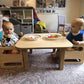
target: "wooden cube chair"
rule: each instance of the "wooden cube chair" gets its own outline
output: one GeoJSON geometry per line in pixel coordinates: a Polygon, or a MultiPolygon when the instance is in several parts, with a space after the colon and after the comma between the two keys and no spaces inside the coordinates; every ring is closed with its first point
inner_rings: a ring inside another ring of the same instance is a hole
{"type": "Polygon", "coordinates": [[[18,49],[14,47],[0,47],[0,68],[22,68],[23,67],[23,63],[22,50],[19,49],[20,53],[18,54],[10,54],[4,53],[4,51],[9,50],[18,49]]]}
{"type": "Polygon", "coordinates": [[[65,51],[65,55],[64,62],[66,64],[82,64],[84,61],[84,48],[84,44],[80,44],[82,45],[74,45],[74,47],[82,47],[83,49],[82,51],[65,51]]]}

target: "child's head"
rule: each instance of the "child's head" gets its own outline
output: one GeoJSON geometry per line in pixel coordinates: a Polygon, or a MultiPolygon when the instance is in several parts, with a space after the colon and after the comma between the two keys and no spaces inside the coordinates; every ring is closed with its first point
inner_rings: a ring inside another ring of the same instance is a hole
{"type": "Polygon", "coordinates": [[[78,18],[74,20],[73,20],[71,24],[71,31],[74,33],[78,33],[81,29],[84,23],[83,19],[78,18]]]}
{"type": "Polygon", "coordinates": [[[6,21],[8,22],[4,22],[2,26],[3,28],[4,33],[7,35],[8,34],[12,34],[14,31],[14,25],[10,22],[6,21]]]}

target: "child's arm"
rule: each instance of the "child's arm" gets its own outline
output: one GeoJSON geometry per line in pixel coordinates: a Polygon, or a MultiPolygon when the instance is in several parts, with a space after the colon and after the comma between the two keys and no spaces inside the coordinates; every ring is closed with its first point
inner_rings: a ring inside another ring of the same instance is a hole
{"type": "Polygon", "coordinates": [[[66,34],[64,30],[61,31],[62,35],[62,36],[66,36],[70,33],[68,31],[66,34]]]}
{"type": "Polygon", "coordinates": [[[84,38],[83,41],[78,41],[72,40],[73,44],[77,45],[84,44],[84,38]]]}
{"type": "Polygon", "coordinates": [[[72,40],[73,44],[78,45],[79,45],[79,41],[75,41],[74,39],[72,40]]]}
{"type": "Polygon", "coordinates": [[[6,36],[7,38],[11,38],[12,35],[11,34],[7,34],[6,36]]]}
{"type": "Polygon", "coordinates": [[[83,37],[83,41],[79,41],[78,40],[79,44],[84,44],[84,39],[83,37]]]}
{"type": "Polygon", "coordinates": [[[79,44],[84,44],[84,41],[79,41],[78,40],[79,44]]]}
{"type": "Polygon", "coordinates": [[[23,35],[23,32],[20,32],[18,36],[19,36],[19,40],[23,35]]]}
{"type": "Polygon", "coordinates": [[[2,37],[1,44],[4,48],[6,45],[6,38],[2,37]]]}
{"type": "Polygon", "coordinates": [[[83,36],[83,41],[79,41],[78,40],[79,44],[84,44],[84,33],[83,36]]]}

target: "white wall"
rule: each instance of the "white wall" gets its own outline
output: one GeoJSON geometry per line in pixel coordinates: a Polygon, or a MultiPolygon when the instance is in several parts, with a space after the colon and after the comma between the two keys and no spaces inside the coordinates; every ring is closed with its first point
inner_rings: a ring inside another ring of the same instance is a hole
{"type": "Polygon", "coordinates": [[[80,0],[80,16],[84,15],[84,0],[80,0]]]}
{"type": "Polygon", "coordinates": [[[39,13],[37,14],[40,20],[45,22],[46,23],[46,27],[49,31],[53,31],[56,32],[57,30],[57,24],[58,26],[57,18],[57,14],[53,14],[49,13],[50,14],[46,13],[39,13]]]}
{"type": "Polygon", "coordinates": [[[66,16],[66,21],[67,23],[71,23],[71,21],[75,18],[79,17],[80,5],[80,0],[66,0],[66,7],[64,12],[66,16]]]}

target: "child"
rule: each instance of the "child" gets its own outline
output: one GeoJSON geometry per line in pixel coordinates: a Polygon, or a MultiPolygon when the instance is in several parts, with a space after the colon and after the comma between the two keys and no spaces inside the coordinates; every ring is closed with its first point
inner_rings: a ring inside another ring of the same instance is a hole
{"type": "MultiPolygon", "coordinates": [[[[75,45],[83,44],[84,43],[84,41],[83,41],[83,33],[80,32],[80,30],[82,29],[82,26],[83,26],[84,22],[83,19],[78,18],[72,21],[72,23],[71,23],[71,30],[68,35],[64,33],[62,34],[65,35],[67,39],[75,45]]],[[[74,50],[77,49],[77,48],[74,47],[74,48],[71,48],[70,50],[74,50]]],[[[79,49],[79,48],[78,48],[79,49]]],[[[81,48],[80,49],[81,49],[81,48]]]]}
{"type": "MultiPolygon", "coordinates": [[[[4,34],[2,38],[1,43],[3,47],[8,46],[14,46],[14,45],[19,39],[18,35],[15,33],[14,32],[14,25],[10,22],[6,21],[8,22],[4,22],[3,25],[2,24],[4,34]]],[[[9,52],[12,53],[18,53],[20,51],[16,50],[7,50],[8,54],[9,52]]]]}
{"type": "MultiPolygon", "coordinates": [[[[64,31],[62,31],[62,35],[66,36],[67,39],[75,45],[84,44],[83,37],[83,33],[80,32],[80,30],[81,30],[84,23],[83,19],[77,18],[78,19],[74,19],[71,24],[71,31],[68,33],[66,35],[64,31]]],[[[66,50],[82,50],[82,47],[71,47],[73,48],[69,48],[66,50]]],[[[52,54],[53,58],[59,57],[60,50],[58,48],[56,54],[52,54]]]]}

